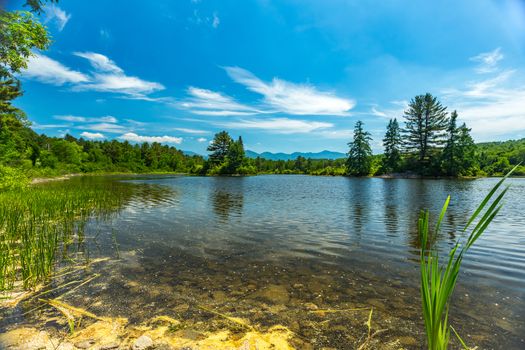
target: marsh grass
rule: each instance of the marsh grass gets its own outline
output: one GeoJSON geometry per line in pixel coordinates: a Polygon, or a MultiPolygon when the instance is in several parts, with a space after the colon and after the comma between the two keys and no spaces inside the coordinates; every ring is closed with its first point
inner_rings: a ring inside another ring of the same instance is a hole
{"type": "Polygon", "coordinates": [[[448,260],[445,265],[440,264],[438,252],[434,245],[442,221],[446,213],[450,200],[450,195],[446,200],[443,206],[434,231],[431,233],[429,229],[429,211],[422,211],[418,223],[421,247],[420,258],[422,306],[428,347],[429,350],[444,350],[448,348],[451,328],[464,348],[469,349],[465,343],[453,328],[448,326],[448,319],[450,299],[456,285],[461,264],[466,253],[469,249],[484,232],[502,207],[501,201],[509,188],[504,189],[497,194],[498,190],[506,179],[516,167],[496,184],[474,212],[463,230],[464,235],[469,232],[467,240],[462,244],[458,241],[448,254],[448,260]]]}
{"type": "Polygon", "coordinates": [[[102,186],[84,186],[77,184],[66,185],[62,184],[58,186],[49,185],[21,188],[0,192],[0,290],[8,290],[20,285],[25,289],[29,288],[45,280],[55,268],[58,260],[74,260],[69,256],[71,245],[80,250],[85,240],[84,227],[89,218],[94,217],[108,219],[122,203],[123,198],[118,192],[109,190],[102,186]]]}

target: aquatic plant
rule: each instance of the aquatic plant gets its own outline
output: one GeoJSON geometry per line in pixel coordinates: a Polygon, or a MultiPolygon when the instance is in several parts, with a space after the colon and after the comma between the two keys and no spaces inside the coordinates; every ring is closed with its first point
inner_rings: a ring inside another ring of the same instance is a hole
{"type": "MultiPolygon", "coordinates": [[[[444,350],[448,348],[450,337],[450,331],[448,321],[448,317],[451,297],[456,285],[462,261],[467,251],[485,231],[502,207],[501,201],[509,188],[504,189],[496,196],[498,190],[509,175],[513,172],[514,168],[494,186],[471,216],[463,230],[465,234],[470,229],[467,241],[462,244],[458,241],[448,254],[448,260],[445,265],[440,265],[438,251],[434,244],[442,221],[446,213],[450,200],[450,195],[445,201],[433,233],[429,232],[429,210],[421,212],[418,223],[421,247],[420,255],[422,307],[428,346],[428,350],[444,350]],[[475,219],[481,216],[479,220],[475,219]]],[[[464,348],[469,349],[454,329],[450,326],[464,348]]]]}
{"type": "Polygon", "coordinates": [[[69,259],[69,247],[74,243],[81,247],[84,237],[83,231],[85,222],[91,217],[107,218],[114,210],[122,204],[122,196],[102,186],[83,186],[78,184],[63,184],[21,188],[0,192],[0,290],[8,290],[19,284],[25,289],[32,287],[46,279],[56,266],[58,257],[69,259]]]}

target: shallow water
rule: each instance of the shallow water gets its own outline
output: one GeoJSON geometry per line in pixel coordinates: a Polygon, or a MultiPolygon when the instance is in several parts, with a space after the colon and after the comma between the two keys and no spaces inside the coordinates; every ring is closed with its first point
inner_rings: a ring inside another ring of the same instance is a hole
{"type": "MultiPolygon", "coordinates": [[[[436,217],[448,193],[453,197],[438,244],[444,253],[462,236],[459,229],[498,179],[460,180],[370,179],[299,176],[294,175],[221,178],[152,176],[75,178],[80,186],[101,185],[124,191],[127,197],[119,211],[111,219],[99,220],[94,218],[85,226],[86,240],[76,248],[83,258],[112,257],[109,261],[101,262],[63,277],[48,289],[99,274],[95,279],[63,297],[68,302],[100,315],[126,317],[136,324],[160,314],[170,315],[184,321],[186,329],[209,331],[226,327],[228,322],[208,310],[234,317],[240,317],[262,330],[276,324],[286,325],[294,332],[296,347],[354,349],[366,339],[369,311],[373,306],[372,331],[383,330],[376,337],[377,344],[419,349],[424,338],[419,299],[418,241],[415,223],[420,209],[429,208],[436,217]]],[[[489,229],[466,256],[450,313],[451,323],[470,345],[485,349],[525,349],[525,179],[510,179],[504,207],[489,229]]],[[[2,311],[0,331],[28,323],[48,327],[62,327],[53,318],[57,311],[30,299],[13,311],[2,311]]],[[[47,295],[54,298],[65,291],[59,289],[47,295]]]]}

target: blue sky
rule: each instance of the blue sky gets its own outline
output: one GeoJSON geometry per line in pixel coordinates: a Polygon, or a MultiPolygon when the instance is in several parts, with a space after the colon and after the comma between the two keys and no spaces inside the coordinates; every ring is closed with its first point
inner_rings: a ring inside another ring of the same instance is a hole
{"type": "MultiPolygon", "coordinates": [[[[257,151],[320,151],[326,149],[345,152],[356,120],[362,120],[374,138],[373,149],[381,152],[381,140],[389,118],[402,119],[403,110],[410,99],[417,94],[431,92],[470,126],[476,141],[500,140],[525,137],[525,2],[521,0],[497,1],[480,0],[462,1],[308,1],[161,0],[151,1],[60,0],[58,4],[48,6],[41,18],[52,34],[53,43],[48,51],[37,53],[22,76],[25,95],[16,102],[27,114],[37,132],[52,135],[70,134],[93,139],[126,139],[133,142],[158,141],[203,154],[214,132],[226,129],[234,136],[242,135],[247,148],[257,151]]],[[[8,9],[22,9],[22,0],[8,3],[8,9]]]]}

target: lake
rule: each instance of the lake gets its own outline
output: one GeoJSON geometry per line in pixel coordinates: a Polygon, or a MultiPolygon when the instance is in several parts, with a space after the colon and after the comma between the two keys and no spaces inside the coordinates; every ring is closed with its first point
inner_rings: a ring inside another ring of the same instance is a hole
{"type": "MultiPolygon", "coordinates": [[[[378,343],[393,348],[421,349],[424,336],[419,294],[419,248],[416,224],[419,210],[429,208],[435,219],[448,193],[453,198],[437,243],[443,257],[457,241],[465,238],[461,230],[467,219],[498,179],[452,180],[391,179],[269,175],[248,177],[135,176],[81,177],[69,180],[81,186],[103,186],[126,195],[123,205],[109,218],[91,218],[84,227],[85,239],[73,248],[78,255],[90,260],[108,257],[112,259],[91,264],[89,268],[63,277],[61,283],[100,273],[94,283],[87,283],[63,298],[71,304],[85,308],[98,315],[126,317],[136,324],[160,314],[185,320],[188,329],[214,330],[225,326],[217,313],[242,318],[260,330],[279,324],[293,331],[297,348],[355,349],[367,336],[366,323],[372,307],[372,330],[378,343]]],[[[510,190],[505,197],[503,209],[483,236],[469,252],[465,258],[450,312],[450,322],[469,345],[485,349],[524,349],[525,343],[525,179],[509,179],[510,190]]],[[[38,305],[36,300],[30,300],[3,314],[0,331],[26,324],[39,324],[43,327],[55,327],[56,310],[38,305]]],[[[63,184],[40,184],[52,188],[63,184]]],[[[55,295],[51,285],[49,297],[55,295]]]]}

